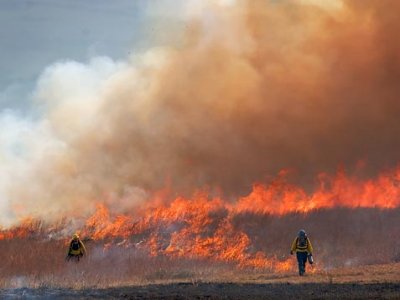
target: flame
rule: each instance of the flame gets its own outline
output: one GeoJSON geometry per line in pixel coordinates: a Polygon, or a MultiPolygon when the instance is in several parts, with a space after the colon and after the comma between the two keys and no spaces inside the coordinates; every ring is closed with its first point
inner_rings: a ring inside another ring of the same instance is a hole
{"type": "Polygon", "coordinates": [[[347,176],[343,169],[339,169],[335,177],[332,177],[325,173],[318,174],[318,178],[320,182],[319,187],[313,194],[309,195],[300,187],[292,185],[286,182],[284,177],[286,173],[267,186],[262,184],[255,184],[251,193],[247,196],[240,199],[236,206],[237,210],[242,211],[248,211],[269,214],[276,214],[281,215],[294,212],[306,213],[317,209],[337,207],[357,208],[361,207],[368,208],[394,208],[400,206],[400,167],[389,172],[381,173],[377,178],[364,181],[359,180],[355,177],[347,176]]]}
{"type": "MultiPolygon", "coordinates": [[[[384,172],[375,178],[364,181],[348,175],[341,168],[334,177],[324,173],[318,175],[319,185],[315,192],[308,195],[303,188],[288,183],[286,179],[287,172],[281,172],[277,178],[267,185],[255,184],[250,194],[234,202],[225,200],[221,197],[212,197],[204,192],[197,193],[191,198],[179,197],[169,202],[156,197],[142,208],[129,213],[116,215],[110,212],[109,208],[100,202],[92,215],[87,218],[81,231],[81,235],[97,241],[103,241],[105,252],[113,245],[128,248],[134,243],[148,250],[149,255],[154,256],[164,255],[174,258],[202,259],[234,264],[241,268],[269,269],[278,272],[286,272],[296,267],[294,259],[276,256],[253,249],[252,237],[234,224],[235,217],[245,212],[261,214],[283,215],[290,213],[307,213],[322,208],[345,207],[349,208],[370,207],[385,209],[400,207],[400,168],[384,172]]],[[[57,231],[57,227],[43,227],[41,222],[26,218],[19,226],[0,231],[0,239],[24,238],[44,232],[57,231]]]]}
{"type": "Polygon", "coordinates": [[[266,268],[278,271],[286,271],[293,268],[293,261],[288,259],[281,261],[273,257],[268,259],[265,254],[260,252],[250,253],[251,240],[247,234],[234,227],[232,219],[236,214],[236,210],[219,198],[209,199],[205,193],[191,199],[177,198],[169,205],[146,210],[140,221],[135,221],[139,216],[118,216],[111,220],[109,210],[103,205],[99,205],[96,212],[87,220],[85,231],[85,235],[89,235],[93,238],[102,240],[118,236],[124,238],[135,235],[144,236],[148,230],[152,231],[145,244],[152,256],[164,255],[177,258],[207,259],[222,262],[233,263],[241,267],[266,268]]]}
{"type": "Polygon", "coordinates": [[[18,226],[16,226],[9,230],[4,230],[0,231],[0,240],[7,239],[20,239],[40,234],[41,229],[42,225],[40,221],[35,220],[31,218],[27,218],[22,220],[18,226]]]}
{"type": "Polygon", "coordinates": [[[96,240],[103,240],[109,238],[121,237],[126,238],[131,234],[132,234],[129,229],[131,225],[130,223],[131,219],[129,216],[120,215],[116,217],[114,221],[111,221],[109,211],[104,205],[98,203],[96,211],[92,216],[87,219],[85,228],[85,235],[90,237],[96,240]]]}

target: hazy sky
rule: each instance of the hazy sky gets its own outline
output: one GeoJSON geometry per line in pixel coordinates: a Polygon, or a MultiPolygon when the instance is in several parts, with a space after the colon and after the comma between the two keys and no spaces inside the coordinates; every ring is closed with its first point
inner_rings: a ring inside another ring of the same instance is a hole
{"type": "Polygon", "coordinates": [[[0,51],[1,55],[0,64],[0,109],[9,108],[25,110],[31,106],[29,95],[34,88],[36,80],[45,67],[59,60],[66,60],[87,61],[90,57],[103,55],[116,59],[125,59],[133,49],[138,50],[167,42],[163,37],[163,31],[167,23],[169,27],[179,28],[179,20],[171,17],[172,11],[157,9],[157,5],[159,1],[135,0],[121,0],[113,1],[103,0],[89,1],[67,0],[0,0],[0,51]],[[156,9],[149,9],[152,4],[156,9]]]}

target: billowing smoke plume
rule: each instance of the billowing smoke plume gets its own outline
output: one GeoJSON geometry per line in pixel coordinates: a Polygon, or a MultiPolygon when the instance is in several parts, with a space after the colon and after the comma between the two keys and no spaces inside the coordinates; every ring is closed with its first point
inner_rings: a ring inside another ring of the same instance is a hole
{"type": "Polygon", "coordinates": [[[121,209],[145,199],[147,191],[154,191],[167,186],[177,193],[186,193],[205,186],[222,188],[228,194],[246,194],[253,183],[274,175],[283,168],[294,168],[304,177],[303,182],[311,184],[316,173],[322,171],[332,172],[340,163],[350,167],[362,159],[368,163],[363,172],[369,176],[398,163],[400,146],[400,86],[398,82],[400,72],[399,1],[329,1],[322,7],[311,1],[263,1],[259,0],[213,1],[209,0],[189,4],[184,39],[180,45],[149,50],[142,54],[133,55],[122,62],[115,62],[107,58],[94,58],[87,64],[66,61],[50,66],[39,79],[36,93],[38,105],[44,109],[40,120],[22,120],[6,112],[2,114],[0,139],[1,151],[0,188],[2,223],[6,224],[26,215],[56,216],[60,212],[92,210],[94,201],[108,199],[121,209]]]}

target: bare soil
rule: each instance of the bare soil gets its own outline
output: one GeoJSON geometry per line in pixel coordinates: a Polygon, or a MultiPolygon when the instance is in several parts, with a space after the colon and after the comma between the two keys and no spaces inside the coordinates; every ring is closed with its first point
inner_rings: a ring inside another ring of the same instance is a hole
{"type": "Polygon", "coordinates": [[[344,268],[310,274],[304,277],[299,277],[292,274],[244,274],[207,282],[186,280],[158,282],[154,284],[136,284],[103,288],[90,288],[76,289],[43,287],[37,288],[26,288],[6,289],[0,290],[0,298],[12,298],[69,299],[74,298],[97,299],[400,299],[400,263],[393,264],[377,265],[344,268]]]}
{"type": "Polygon", "coordinates": [[[2,298],[26,297],[31,298],[49,298],[67,299],[74,298],[97,299],[300,299],[304,298],[311,299],[400,299],[400,283],[350,284],[324,284],[318,283],[296,284],[285,283],[273,284],[252,284],[230,283],[200,283],[196,284],[188,283],[176,283],[172,284],[165,284],[98,289],[71,290],[65,289],[18,289],[1,292],[2,298]]]}

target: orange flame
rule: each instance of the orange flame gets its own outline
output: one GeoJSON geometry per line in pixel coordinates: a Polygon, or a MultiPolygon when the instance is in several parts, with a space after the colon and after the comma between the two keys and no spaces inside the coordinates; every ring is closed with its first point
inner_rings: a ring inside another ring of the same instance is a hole
{"type": "MultiPolygon", "coordinates": [[[[400,206],[400,168],[392,171],[380,174],[377,178],[363,181],[347,176],[342,169],[333,178],[324,173],[319,175],[320,185],[314,193],[308,194],[300,187],[289,184],[282,174],[269,185],[255,184],[251,193],[235,202],[228,202],[219,197],[211,198],[205,193],[198,193],[190,199],[179,197],[170,202],[160,202],[158,198],[148,202],[145,208],[129,214],[113,216],[105,205],[99,203],[94,214],[87,219],[81,234],[92,239],[104,241],[106,250],[112,244],[126,247],[132,240],[139,239],[141,245],[153,256],[164,255],[177,258],[183,257],[232,263],[244,268],[254,268],[269,269],[279,272],[284,272],[295,268],[294,259],[278,258],[253,249],[251,237],[234,225],[233,218],[243,212],[281,215],[294,212],[307,213],[313,210],[324,208],[341,207],[355,208],[360,207],[394,208],[400,206]]],[[[40,223],[28,218],[17,227],[0,231],[0,239],[24,238],[43,230],[40,223]]]]}
{"type": "Polygon", "coordinates": [[[339,170],[334,179],[322,172],[318,177],[320,181],[320,186],[313,194],[309,195],[302,188],[288,184],[284,179],[279,178],[267,186],[260,184],[255,184],[251,193],[247,196],[240,199],[235,207],[239,211],[247,211],[270,214],[277,214],[281,215],[293,212],[299,212],[306,213],[316,209],[338,207],[342,207],[355,208],[359,207],[394,208],[400,206],[400,167],[393,171],[380,174],[376,179],[372,179],[365,181],[361,181],[354,177],[347,176],[343,170],[339,170]]]}

